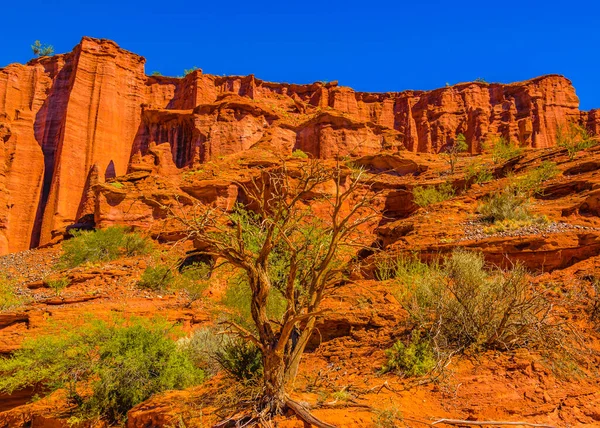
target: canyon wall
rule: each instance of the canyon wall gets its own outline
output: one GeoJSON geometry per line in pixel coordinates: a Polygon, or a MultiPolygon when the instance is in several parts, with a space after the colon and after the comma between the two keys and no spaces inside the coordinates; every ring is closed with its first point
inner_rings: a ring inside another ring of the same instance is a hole
{"type": "Polygon", "coordinates": [[[593,132],[600,131],[600,114],[595,111],[580,113],[578,99],[570,81],[562,76],[551,75],[511,84],[464,83],[429,91],[407,91],[396,93],[366,93],[339,86],[336,82],[302,85],[265,82],[251,76],[214,76],[195,71],[182,78],[144,75],[144,58],[119,48],[114,42],[84,37],[71,53],[33,60],[26,65],[12,64],[0,70],[0,254],[22,250],[52,241],[63,235],[66,227],[94,214],[93,185],[136,169],[136,163],[157,144],[169,143],[173,168],[195,167],[204,162],[255,147],[285,153],[298,149],[319,158],[368,155],[384,151],[439,152],[461,132],[466,136],[470,152],[481,152],[482,144],[500,136],[528,147],[541,148],[555,144],[557,129],[570,121],[580,122],[593,132]]]}

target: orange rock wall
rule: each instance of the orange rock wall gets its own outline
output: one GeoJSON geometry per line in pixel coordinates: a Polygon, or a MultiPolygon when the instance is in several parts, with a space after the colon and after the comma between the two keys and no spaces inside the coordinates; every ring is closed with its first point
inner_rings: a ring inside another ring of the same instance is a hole
{"type": "Polygon", "coordinates": [[[430,91],[408,91],[397,93],[365,93],[338,86],[337,82],[304,85],[264,82],[251,75],[226,77],[207,75],[198,70],[182,78],[144,75],[144,58],[119,48],[113,41],[85,38],[71,53],[34,60],[26,65],[12,64],[0,70],[0,254],[21,250],[49,242],[61,236],[66,226],[93,212],[97,206],[91,186],[114,176],[124,174],[156,144],[168,143],[171,149],[172,165],[177,168],[192,166],[257,146],[287,153],[297,148],[320,158],[369,154],[407,149],[416,152],[438,153],[460,133],[465,133],[472,153],[480,152],[483,142],[500,135],[529,147],[547,147],[554,144],[557,126],[572,120],[581,122],[594,132],[600,131],[600,115],[595,111],[587,113],[578,111],[579,102],[571,82],[562,76],[552,75],[512,84],[465,83],[430,91]]]}

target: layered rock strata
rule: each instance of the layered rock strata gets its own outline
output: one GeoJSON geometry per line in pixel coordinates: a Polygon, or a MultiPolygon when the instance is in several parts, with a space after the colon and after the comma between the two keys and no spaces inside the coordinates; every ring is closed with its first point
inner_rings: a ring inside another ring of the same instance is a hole
{"type": "Polygon", "coordinates": [[[70,225],[92,216],[97,205],[92,188],[113,177],[140,170],[140,159],[166,142],[170,150],[165,174],[184,168],[193,168],[214,159],[258,147],[275,153],[288,154],[297,149],[319,158],[374,155],[383,152],[397,153],[404,150],[437,154],[460,133],[465,134],[471,153],[480,152],[483,144],[501,136],[528,147],[543,148],[555,144],[557,129],[571,121],[579,122],[595,133],[600,130],[600,115],[597,111],[580,112],[578,99],[571,82],[562,76],[551,75],[511,84],[464,83],[429,91],[408,91],[396,93],[374,93],[356,92],[335,82],[303,85],[264,82],[251,75],[223,77],[204,74],[198,70],[180,78],[144,75],[144,58],[119,48],[114,42],[84,37],[71,53],[33,60],[26,65],[12,64],[0,70],[0,254],[22,250],[53,241],[70,225]]]}

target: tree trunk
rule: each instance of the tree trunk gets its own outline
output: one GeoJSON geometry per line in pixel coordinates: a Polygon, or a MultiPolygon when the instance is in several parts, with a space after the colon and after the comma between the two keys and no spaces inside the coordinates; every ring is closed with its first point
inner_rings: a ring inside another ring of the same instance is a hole
{"type": "Polygon", "coordinates": [[[296,344],[289,357],[288,366],[286,371],[284,380],[286,385],[291,386],[295,380],[298,370],[300,361],[304,353],[304,351],[313,332],[316,319],[314,317],[309,319],[307,323],[302,330],[302,332],[296,344]]]}
{"type": "Polygon", "coordinates": [[[261,409],[272,415],[282,414],[286,406],[287,398],[285,388],[285,365],[283,355],[279,355],[271,350],[263,354],[263,363],[264,393],[261,405],[261,409]]]}

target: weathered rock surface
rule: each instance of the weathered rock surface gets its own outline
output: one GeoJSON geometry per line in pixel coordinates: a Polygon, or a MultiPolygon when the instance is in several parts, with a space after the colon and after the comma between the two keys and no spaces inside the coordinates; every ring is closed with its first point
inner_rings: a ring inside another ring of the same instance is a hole
{"type": "Polygon", "coordinates": [[[33,60],[26,65],[12,64],[0,70],[0,254],[22,250],[51,242],[61,236],[66,227],[87,218],[106,216],[96,212],[97,207],[112,204],[106,198],[96,201],[94,187],[111,178],[142,169],[161,175],[170,175],[182,168],[195,168],[220,157],[258,148],[278,154],[288,154],[297,148],[317,158],[360,157],[373,168],[393,168],[401,175],[413,167],[391,157],[374,164],[368,157],[383,153],[396,153],[405,149],[414,152],[438,153],[460,133],[465,133],[471,153],[480,152],[483,143],[498,135],[516,141],[523,146],[540,148],[554,145],[557,128],[571,120],[580,122],[596,133],[600,127],[598,111],[580,112],[578,100],[571,82],[562,76],[551,75],[511,84],[463,83],[430,91],[408,91],[397,93],[366,93],[339,86],[337,82],[302,85],[265,82],[251,75],[226,77],[207,75],[197,70],[182,78],[144,75],[144,58],[119,48],[114,42],[84,37],[71,53],[33,60]],[[143,162],[153,151],[156,156],[154,166],[143,162]]]}

